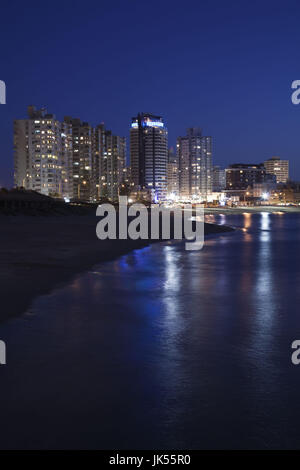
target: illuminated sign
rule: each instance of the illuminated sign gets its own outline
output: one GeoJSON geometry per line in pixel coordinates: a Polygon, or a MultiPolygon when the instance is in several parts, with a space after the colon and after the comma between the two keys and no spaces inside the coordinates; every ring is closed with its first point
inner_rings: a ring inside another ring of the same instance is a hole
{"type": "MultiPolygon", "coordinates": [[[[142,124],[144,128],[145,127],[164,127],[164,123],[159,121],[144,120],[142,124]]],[[[131,125],[132,128],[138,128],[138,122],[133,122],[131,125]]]]}
{"type": "Polygon", "coordinates": [[[148,121],[144,121],[143,125],[145,126],[152,127],[164,127],[164,123],[159,121],[155,121],[147,120],[148,121]]]}

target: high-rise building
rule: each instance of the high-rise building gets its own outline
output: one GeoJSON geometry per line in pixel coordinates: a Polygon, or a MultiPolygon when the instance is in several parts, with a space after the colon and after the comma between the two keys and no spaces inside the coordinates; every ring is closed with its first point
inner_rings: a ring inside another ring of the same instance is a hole
{"type": "Polygon", "coordinates": [[[191,192],[191,177],[190,175],[191,171],[190,164],[191,166],[190,159],[190,143],[188,137],[177,137],[177,153],[179,169],[179,193],[180,197],[184,199],[186,198],[190,198],[191,192]]]}
{"type": "Polygon", "coordinates": [[[226,190],[244,190],[249,187],[253,187],[254,184],[261,183],[272,182],[273,180],[272,176],[267,175],[267,173],[263,164],[245,164],[237,163],[229,166],[226,170],[226,190]]]}
{"type": "Polygon", "coordinates": [[[203,199],[207,199],[207,196],[211,194],[212,190],[212,138],[208,136],[202,136],[201,128],[195,127],[187,129],[187,135],[182,137],[177,137],[177,153],[179,165],[179,187],[180,197],[187,198],[199,197],[203,199]]]}
{"type": "Polygon", "coordinates": [[[213,176],[212,174],[213,182],[212,184],[213,188],[213,192],[219,192],[226,188],[226,173],[225,169],[221,169],[221,167],[217,165],[214,165],[213,168],[213,176]]]}
{"type": "Polygon", "coordinates": [[[123,170],[123,182],[127,184],[127,185],[131,185],[131,167],[129,166],[125,166],[125,168],[123,170]]]}
{"type": "Polygon", "coordinates": [[[67,116],[63,119],[65,123],[72,127],[72,161],[73,193],[73,198],[85,201],[93,201],[93,178],[92,172],[93,150],[93,131],[91,125],[86,122],[82,122],[80,119],[67,116]]]}
{"type": "Polygon", "coordinates": [[[113,200],[118,200],[119,193],[119,189],[122,183],[124,176],[124,170],[126,162],[126,141],[125,137],[116,136],[111,133],[111,131],[106,131],[106,137],[107,169],[106,173],[107,183],[107,189],[108,199],[113,200]]]}
{"type": "Polygon", "coordinates": [[[60,123],[61,129],[61,158],[62,166],[61,170],[62,188],[62,196],[68,199],[73,199],[73,149],[72,126],[70,123],[62,122],[60,123]]]}
{"type": "Polygon", "coordinates": [[[151,195],[152,200],[165,200],[167,192],[167,174],[168,152],[168,133],[162,118],[163,117],[145,113],[139,113],[136,117],[132,118],[130,133],[130,152],[131,174],[132,181],[136,190],[148,191],[151,195]]]}
{"type": "Polygon", "coordinates": [[[105,146],[105,130],[104,123],[101,123],[93,129],[93,157],[92,172],[93,186],[94,192],[93,196],[96,201],[101,199],[103,197],[107,197],[106,186],[106,171],[107,167],[104,158],[106,159],[105,146]]]}
{"type": "Polygon", "coordinates": [[[97,194],[97,199],[104,198],[111,200],[118,200],[120,186],[124,178],[124,170],[126,163],[126,138],[114,135],[113,135],[111,131],[105,129],[104,124],[101,124],[96,127],[94,136],[95,154],[95,163],[94,163],[97,194]]]}
{"type": "Polygon", "coordinates": [[[14,183],[16,187],[24,187],[25,189],[34,190],[46,195],[61,196],[69,197],[72,191],[69,185],[69,172],[72,155],[72,136],[71,129],[57,120],[53,114],[48,114],[45,108],[38,110],[33,106],[28,106],[28,119],[14,120],[14,183]]]}
{"type": "Polygon", "coordinates": [[[272,157],[264,162],[264,165],[268,174],[271,174],[276,176],[276,183],[285,183],[288,181],[289,177],[289,161],[287,160],[281,160],[280,157],[272,157]]]}
{"type": "Polygon", "coordinates": [[[14,170],[15,186],[38,191],[42,194],[86,201],[96,201],[103,197],[113,200],[118,198],[119,188],[124,178],[123,172],[126,158],[126,139],[115,135],[105,129],[104,124],[100,124],[95,128],[77,118],[65,117],[63,122],[58,121],[54,115],[50,114],[44,109],[38,110],[31,105],[28,109],[28,119],[14,121],[14,170]]]}
{"type": "Polygon", "coordinates": [[[174,151],[173,147],[172,146],[169,150],[168,155],[167,178],[167,191],[168,197],[172,197],[179,196],[179,174],[178,159],[177,155],[174,151]]]}

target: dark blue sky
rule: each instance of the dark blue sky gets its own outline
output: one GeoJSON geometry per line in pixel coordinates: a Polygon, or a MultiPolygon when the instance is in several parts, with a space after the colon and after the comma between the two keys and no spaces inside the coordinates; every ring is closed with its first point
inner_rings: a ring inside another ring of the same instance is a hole
{"type": "Polygon", "coordinates": [[[153,112],[165,118],[169,131],[169,143],[174,146],[177,135],[182,135],[188,126],[202,126],[204,133],[214,137],[214,163],[224,165],[231,162],[261,161],[273,155],[291,159],[291,176],[300,180],[300,107],[291,103],[291,82],[300,77],[300,3],[295,1],[278,2],[274,1],[169,1],[151,2],[131,0],[83,2],[71,1],[29,2],[13,2],[1,6],[0,52],[1,56],[0,79],[5,81],[7,86],[7,105],[0,105],[0,185],[12,184],[12,119],[25,117],[27,104],[44,105],[60,119],[65,115],[72,115],[95,124],[102,121],[117,134],[128,136],[130,118],[139,111],[153,112]]]}

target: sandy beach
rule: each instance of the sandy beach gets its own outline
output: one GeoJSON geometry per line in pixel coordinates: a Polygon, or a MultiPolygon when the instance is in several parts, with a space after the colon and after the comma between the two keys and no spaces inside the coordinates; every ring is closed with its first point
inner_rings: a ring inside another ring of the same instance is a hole
{"type": "MultiPolygon", "coordinates": [[[[0,236],[0,275],[2,307],[0,317],[0,321],[22,313],[28,309],[36,296],[48,293],[53,289],[69,281],[76,275],[102,262],[114,259],[135,249],[144,247],[149,244],[149,240],[99,240],[96,236],[96,224],[100,219],[93,215],[43,216],[0,216],[1,227],[0,236]]],[[[205,224],[205,234],[217,233],[231,230],[227,227],[210,224],[205,224]]]]}

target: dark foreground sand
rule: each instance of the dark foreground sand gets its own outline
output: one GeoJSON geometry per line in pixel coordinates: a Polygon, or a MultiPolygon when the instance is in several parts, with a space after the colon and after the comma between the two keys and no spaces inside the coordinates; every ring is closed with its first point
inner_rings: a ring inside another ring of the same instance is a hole
{"type": "MultiPolygon", "coordinates": [[[[150,243],[146,240],[108,240],[100,241],[96,236],[96,225],[99,219],[92,215],[81,215],[37,217],[17,215],[19,216],[0,216],[0,278],[1,306],[0,321],[22,313],[29,307],[35,297],[49,292],[54,288],[69,281],[77,274],[101,262],[111,260],[132,250],[146,246],[150,243]]],[[[205,234],[216,233],[233,230],[228,227],[205,224],[205,234]]]]}

